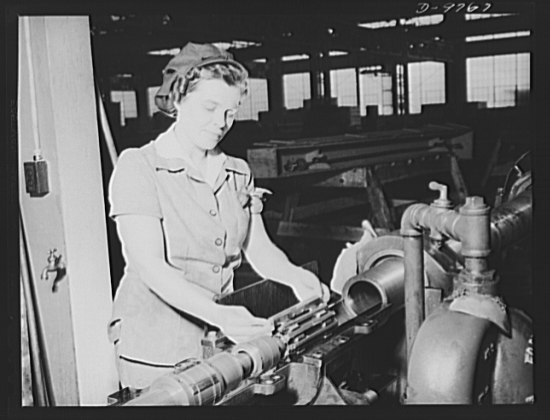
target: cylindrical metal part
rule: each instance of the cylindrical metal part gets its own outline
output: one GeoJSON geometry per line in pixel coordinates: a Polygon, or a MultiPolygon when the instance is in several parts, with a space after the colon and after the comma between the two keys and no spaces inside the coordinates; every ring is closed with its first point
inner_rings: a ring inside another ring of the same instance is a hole
{"type": "Polygon", "coordinates": [[[248,354],[244,353],[239,353],[235,355],[235,356],[242,368],[243,372],[243,377],[247,378],[248,377],[249,377],[252,372],[253,364],[252,360],[248,354]]]}
{"type": "Polygon", "coordinates": [[[241,383],[245,376],[243,367],[240,362],[242,360],[227,352],[221,352],[208,359],[208,364],[218,371],[224,382],[224,392],[228,392],[236,388],[241,383]]]}
{"type": "Polygon", "coordinates": [[[176,366],[173,373],[160,377],[152,383],[148,390],[138,397],[124,404],[125,405],[211,405],[217,402],[228,392],[238,387],[241,382],[253,374],[260,374],[273,367],[280,361],[284,344],[277,337],[262,337],[237,346],[232,352],[221,352],[205,360],[189,359],[176,366]]]}
{"type": "Polygon", "coordinates": [[[252,361],[252,370],[250,374],[251,378],[257,376],[276,365],[280,361],[284,345],[281,340],[275,337],[263,337],[237,345],[231,352],[235,355],[240,353],[244,353],[248,355],[252,361]]]}
{"type": "Polygon", "coordinates": [[[490,240],[490,226],[489,217],[490,209],[485,203],[482,197],[472,196],[474,197],[467,197],[465,205],[461,207],[459,212],[462,217],[458,222],[457,229],[462,245],[461,253],[464,257],[481,258],[487,257],[491,253],[490,240]]]}
{"type": "Polygon", "coordinates": [[[209,363],[211,359],[215,362],[217,355],[206,361],[195,359],[189,359],[176,368],[174,372],[168,375],[164,375],[153,382],[147,391],[143,394],[124,405],[188,405],[192,406],[197,405],[209,405],[220,399],[224,395],[225,389],[225,382],[220,372],[209,363]]]}
{"type": "Polygon", "coordinates": [[[424,272],[423,243],[422,236],[404,236],[404,273],[405,283],[404,287],[405,305],[405,318],[407,345],[407,357],[409,357],[415,337],[424,319],[424,272]]]}
{"type": "Polygon", "coordinates": [[[492,211],[490,227],[491,233],[491,246],[493,251],[506,247],[527,235],[530,231],[532,224],[532,194],[531,190],[526,190],[511,201],[505,203],[492,211]]]}
{"type": "Polygon", "coordinates": [[[342,294],[346,308],[354,315],[359,315],[367,311],[388,303],[391,303],[396,310],[402,307],[404,302],[404,292],[403,288],[404,268],[402,257],[390,256],[385,258],[375,266],[349,280],[344,286],[342,294]]]}
{"type": "Polygon", "coordinates": [[[465,270],[473,274],[479,274],[484,272],[487,271],[488,267],[487,259],[485,258],[465,258],[464,264],[465,270]]]}

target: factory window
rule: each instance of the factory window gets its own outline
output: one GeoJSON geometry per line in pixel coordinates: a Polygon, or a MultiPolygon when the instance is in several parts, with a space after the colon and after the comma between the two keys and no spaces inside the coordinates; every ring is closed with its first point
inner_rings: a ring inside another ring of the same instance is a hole
{"type": "Polygon", "coordinates": [[[511,38],[531,36],[531,33],[528,29],[527,31],[523,31],[511,32],[483,35],[469,36],[465,38],[465,42],[472,42],[492,40],[511,38]]]}
{"type": "Polygon", "coordinates": [[[399,19],[399,23],[404,26],[409,25],[419,26],[434,25],[441,23],[444,19],[444,14],[434,14],[436,15],[419,16],[408,19],[403,18],[399,19]]]}
{"type": "Polygon", "coordinates": [[[280,59],[283,61],[291,61],[304,60],[309,58],[309,55],[305,54],[297,54],[299,55],[294,55],[284,56],[280,59]]]}
{"type": "Polygon", "coordinates": [[[159,111],[159,109],[156,105],[155,100],[155,96],[160,86],[155,86],[157,87],[150,87],[147,89],[148,105],[148,113],[149,117],[152,117],[154,113],[159,111]]]}
{"type": "Polygon", "coordinates": [[[367,115],[366,106],[378,106],[378,115],[389,115],[393,114],[392,83],[391,75],[376,70],[372,71],[369,67],[360,69],[361,74],[360,81],[360,114],[363,116],[367,115]]]}
{"type": "Polygon", "coordinates": [[[136,91],[111,91],[111,101],[120,104],[120,125],[125,127],[125,120],[129,118],[137,118],[137,110],[136,91]]]}
{"type": "Polygon", "coordinates": [[[357,93],[356,70],[352,68],[353,69],[345,69],[333,70],[330,72],[331,84],[331,97],[337,97],[337,106],[357,106],[357,93]]]}
{"type": "Polygon", "coordinates": [[[422,113],[422,105],[427,104],[441,104],[445,103],[445,76],[444,63],[429,61],[424,62],[408,63],[408,72],[409,114],[422,113]]]}
{"type": "Polygon", "coordinates": [[[470,58],[466,59],[467,73],[467,101],[484,103],[487,108],[509,107],[526,104],[529,98],[530,82],[530,53],[522,53],[470,58]]]}
{"type": "Polygon", "coordinates": [[[236,118],[238,120],[259,120],[259,112],[267,111],[269,109],[268,102],[267,80],[256,78],[249,78],[248,93],[245,97],[236,118]]]}
{"type": "Polygon", "coordinates": [[[385,21],[379,21],[373,22],[359,23],[358,26],[360,27],[372,29],[377,29],[381,28],[394,27],[397,25],[397,20],[393,19],[395,20],[385,21]]]}
{"type": "Polygon", "coordinates": [[[286,109],[291,109],[302,108],[304,100],[309,100],[311,96],[310,77],[309,73],[298,73],[296,74],[285,74],[283,77],[284,99],[284,105],[286,109]]]}
{"type": "Polygon", "coordinates": [[[465,13],[465,20],[473,20],[484,19],[502,17],[515,15],[512,13],[498,13],[494,14],[488,13],[465,13]]]}

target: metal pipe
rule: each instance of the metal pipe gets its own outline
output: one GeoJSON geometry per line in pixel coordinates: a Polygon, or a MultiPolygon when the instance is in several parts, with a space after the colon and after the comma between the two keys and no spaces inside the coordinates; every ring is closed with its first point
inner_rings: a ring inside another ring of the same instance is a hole
{"type": "Polygon", "coordinates": [[[403,215],[401,223],[401,234],[404,240],[405,290],[405,310],[407,349],[407,354],[410,356],[414,339],[424,319],[424,267],[422,229],[430,229],[435,236],[443,235],[461,242],[461,252],[466,260],[465,264],[467,277],[471,273],[473,277],[484,278],[475,275],[487,269],[485,259],[490,253],[490,238],[489,207],[485,205],[483,197],[467,197],[465,205],[461,207],[459,213],[436,206],[429,206],[425,204],[416,204],[406,209],[403,215]]]}
{"type": "Polygon", "coordinates": [[[342,293],[344,304],[351,313],[356,316],[389,303],[392,305],[394,311],[401,309],[403,305],[404,301],[403,278],[404,280],[404,266],[401,257],[392,256],[384,258],[384,260],[368,270],[348,280],[344,286],[342,293]]]}
{"type": "Polygon", "coordinates": [[[414,339],[424,319],[424,273],[423,242],[422,235],[407,236],[403,235],[404,259],[405,297],[405,321],[407,348],[407,359],[410,355],[414,339]]]}
{"type": "Polygon", "coordinates": [[[492,211],[490,228],[491,234],[491,247],[494,252],[506,247],[525,236],[531,230],[532,224],[532,194],[531,190],[526,190],[512,200],[503,204],[492,211]]]}

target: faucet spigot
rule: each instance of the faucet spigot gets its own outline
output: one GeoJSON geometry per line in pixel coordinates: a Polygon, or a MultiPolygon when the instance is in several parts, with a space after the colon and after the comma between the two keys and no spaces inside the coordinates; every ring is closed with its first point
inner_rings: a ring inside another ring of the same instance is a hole
{"type": "Polygon", "coordinates": [[[429,189],[435,191],[439,191],[439,197],[432,202],[431,206],[433,207],[445,209],[452,209],[452,202],[448,198],[448,188],[446,185],[433,181],[428,184],[429,189]]]}
{"type": "Polygon", "coordinates": [[[48,264],[43,270],[40,277],[43,280],[48,280],[48,274],[51,272],[56,272],[60,270],[64,269],[64,265],[61,261],[62,256],[56,254],[58,249],[50,249],[48,258],[47,260],[48,264]]]}

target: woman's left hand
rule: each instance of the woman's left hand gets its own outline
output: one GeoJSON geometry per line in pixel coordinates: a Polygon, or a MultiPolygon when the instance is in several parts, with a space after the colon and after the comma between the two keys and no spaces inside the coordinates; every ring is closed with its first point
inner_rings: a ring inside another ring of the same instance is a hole
{"type": "Polygon", "coordinates": [[[320,281],[316,275],[308,270],[302,269],[303,271],[294,280],[290,285],[297,298],[302,301],[318,297],[322,298],[325,303],[330,299],[330,291],[328,287],[320,281]]]}

